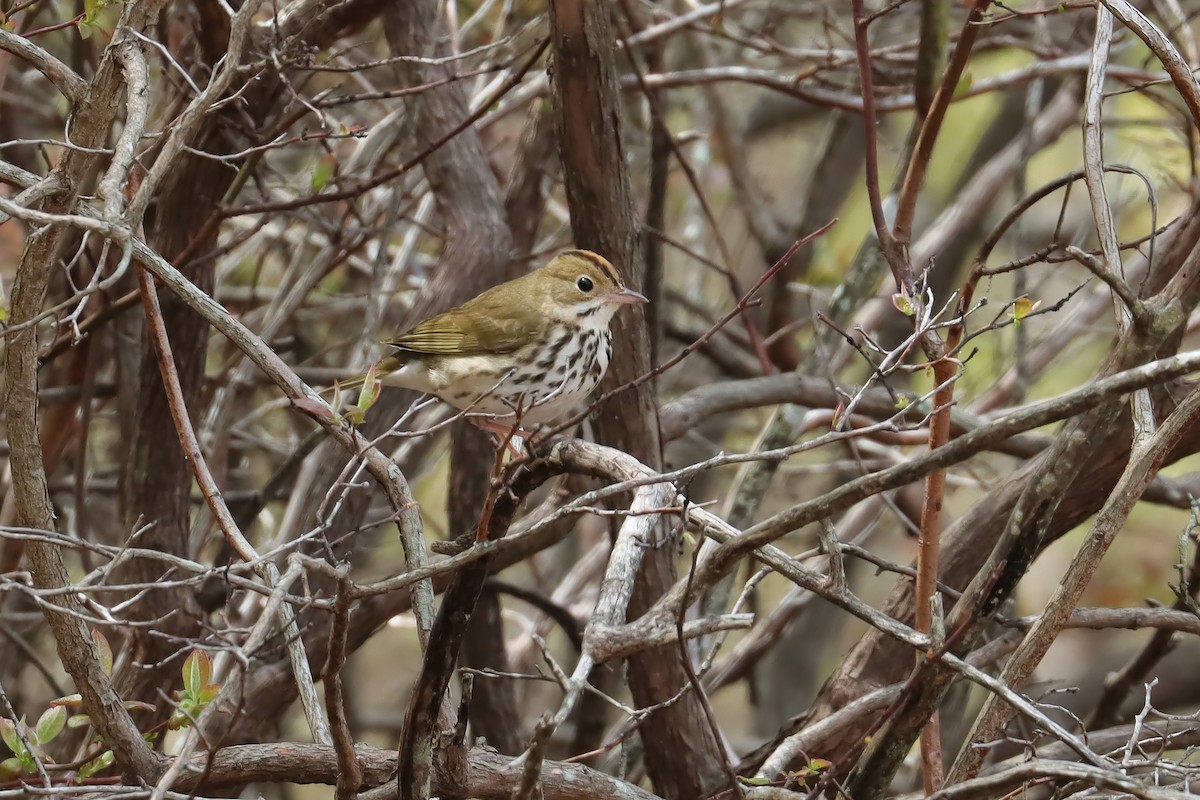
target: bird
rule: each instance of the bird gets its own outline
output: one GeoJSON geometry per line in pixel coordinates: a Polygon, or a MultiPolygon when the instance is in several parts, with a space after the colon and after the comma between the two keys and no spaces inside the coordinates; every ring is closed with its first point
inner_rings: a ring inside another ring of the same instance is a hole
{"type": "Polygon", "coordinates": [[[374,372],[381,383],[435,395],[451,406],[465,412],[477,426],[500,434],[528,436],[530,430],[554,421],[579,407],[597,386],[607,370],[613,350],[611,321],[622,306],[649,302],[644,295],[628,287],[618,270],[606,258],[585,249],[564,251],[538,269],[487,290],[459,306],[438,314],[383,343],[395,351],[377,363],[374,372]]]}

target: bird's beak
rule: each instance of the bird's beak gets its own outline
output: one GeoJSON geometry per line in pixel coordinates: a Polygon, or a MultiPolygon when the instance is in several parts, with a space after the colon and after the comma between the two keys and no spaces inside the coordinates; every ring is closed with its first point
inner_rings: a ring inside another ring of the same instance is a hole
{"type": "Polygon", "coordinates": [[[642,294],[629,288],[622,288],[619,290],[608,294],[605,299],[610,302],[620,304],[641,304],[648,303],[648,299],[642,294]]]}

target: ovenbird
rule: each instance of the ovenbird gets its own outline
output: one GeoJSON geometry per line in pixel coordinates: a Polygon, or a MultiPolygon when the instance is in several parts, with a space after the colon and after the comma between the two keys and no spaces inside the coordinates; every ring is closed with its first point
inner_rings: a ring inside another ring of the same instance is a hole
{"type": "Polygon", "coordinates": [[[490,289],[463,304],[431,318],[385,343],[397,351],[376,365],[377,378],[386,384],[433,394],[458,409],[491,416],[491,423],[475,417],[477,425],[493,430],[510,430],[515,425],[527,429],[552,421],[575,409],[594,389],[607,370],[612,350],[611,320],[621,305],[648,302],[642,294],[626,287],[619,273],[606,259],[588,250],[573,250],[558,255],[541,268],[490,289]]]}

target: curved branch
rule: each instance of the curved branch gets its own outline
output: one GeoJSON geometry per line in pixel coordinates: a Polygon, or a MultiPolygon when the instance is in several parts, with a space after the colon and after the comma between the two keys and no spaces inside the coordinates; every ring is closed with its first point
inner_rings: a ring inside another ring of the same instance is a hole
{"type": "Polygon", "coordinates": [[[0,48],[29,63],[45,76],[74,106],[84,100],[88,89],[88,83],[65,64],[50,53],[27,39],[10,31],[0,28],[0,48]]]}
{"type": "MultiPolygon", "coordinates": [[[[214,756],[209,764],[204,756],[195,757],[173,788],[177,791],[206,790],[249,783],[336,784],[338,771],[337,757],[333,746],[302,743],[280,743],[232,746],[224,748],[214,756]]],[[[657,800],[656,796],[627,782],[582,765],[565,762],[546,761],[541,772],[540,781],[546,800],[657,800]]],[[[507,800],[520,778],[520,766],[514,767],[509,759],[485,747],[476,747],[467,754],[466,796],[490,800],[507,800]]],[[[390,778],[396,771],[396,752],[359,744],[355,749],[363,774],[360,790],[376,787],[395,793],[390,778]]],[[[448,782],[444,775],[434,775],[434,792],[444,794],[447,788],[462,789],[461,781],[448,782]]]]}
{"type": "MultiPolygon", "coordinates": [[[[76,594],[64,594],[61,607],[46,607],[42,610],[53,633],[59,656],[82,696],[84,709],[123,770],[141,781],[153,781],[163,772],[161,761],[143,739],[102,666],[86,623],[78,612],[82,606],[76,594]]],[[[38,412],[38,331],[28,327],[15,333],[8,341],[5,363],[6,387],[4,405],[11,449],[10,461],[17,522],[26,527],[55,530],[55,516],[48,492],[38,412]]],[[[11,313],[14,326],[38,316],[53,272],[52,265],[67,228],[57,225],[29,238],[13,285],[11,313]]],[[[88,91],[80,94],[70,137],[86,150],[102,145],[113,119],[122,87],[115,51],[108,50],[88,91]]],[[[79,190],[94,165],[95,153],[68,149],[49,179],[63,187],[63,191],[46,201],[41,211],[52,216],[68,214],[76,202],[79,190]]],[[[40,589],[63,589],[71,584],[60,550],[44,542],[31,542],[27,551],[34,583],[40,589]]],[[[145,0],[126,5],[117,27],[140,29],[155,20],[165,0],[145,0]]]]}

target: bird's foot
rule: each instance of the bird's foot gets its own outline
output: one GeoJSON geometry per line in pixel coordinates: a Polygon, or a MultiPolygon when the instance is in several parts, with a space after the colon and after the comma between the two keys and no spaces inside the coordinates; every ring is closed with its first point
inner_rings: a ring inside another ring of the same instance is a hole
{"type": "Polygon", "coordinates": [[[509,453],[515,458],[519,457],[524,454],[527,442],[536,441],[537,437],[535,433],[496,420],[483,417],[472,417],[471,422],[479,428],[496,436],[498,440],[497,444],[505,445],[509,453]]]}

